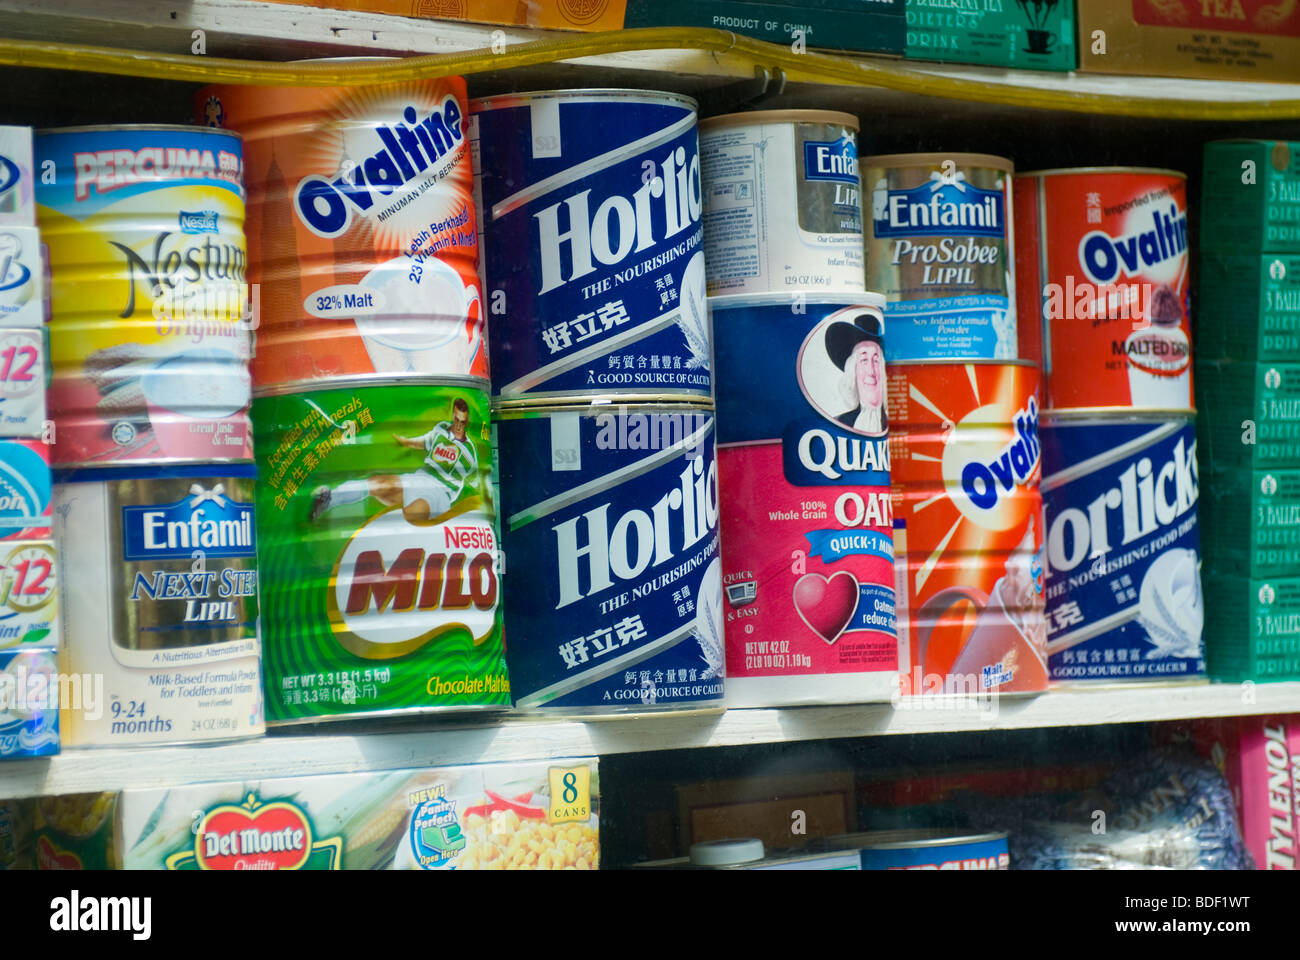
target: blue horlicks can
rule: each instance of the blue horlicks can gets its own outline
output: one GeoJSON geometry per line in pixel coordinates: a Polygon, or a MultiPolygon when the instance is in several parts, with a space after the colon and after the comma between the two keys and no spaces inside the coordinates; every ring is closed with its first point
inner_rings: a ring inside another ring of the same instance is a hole
{"type": "Polygon", "coordinates": [[[1043,472],[1042,489],[1047,537],[1045,590],[1050,680],[1056,682],[1186,681],[1204,679],[1206,666],[1203,636],[1204,600],[1201,585],[1197,507],[1199,483],[1194,424],[1191,416],[1127,415],[1072,417],[1044,413],[1040,426],[1043,472]]]}
{"type": "Polygon", "coordinates": [[[579,405],[497,410],[493,429],[499,470],[502,541],[509,563],[526,571],[527,586],[503,591],[507,658],[516,707],[583,714],[721,707],[725,669],[722,605],[722,566],[718,554],[719,505],[713,411],[706,405],[650,406],[579,405]]]}
{"type": "Polygon", "coordinates": [[[481,258],[487,308],[494,401],[559,400],[597,395],[632,402],[708,399],[711,385],[696,101],[676,94],[622,90],[580,90],[504,95],[471,102],[471,138],[482,229],[481,258]]]}

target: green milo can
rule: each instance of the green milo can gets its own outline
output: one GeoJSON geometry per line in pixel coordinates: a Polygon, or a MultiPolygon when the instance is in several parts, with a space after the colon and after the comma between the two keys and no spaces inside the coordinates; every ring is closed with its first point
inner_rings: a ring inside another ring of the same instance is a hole
{"type": "Polygon", "coordinates": [[[257,497],[259,552],[268,724],[281,725],[396,713],[507,708],[512,701],[505,663],[500,600],[501,553],[492,492],[489,399],[481,381],[465,379],[378,385],[337,383],[325,390],[302,385],[255,398],[253,408],[259,480],[257,497]]]}

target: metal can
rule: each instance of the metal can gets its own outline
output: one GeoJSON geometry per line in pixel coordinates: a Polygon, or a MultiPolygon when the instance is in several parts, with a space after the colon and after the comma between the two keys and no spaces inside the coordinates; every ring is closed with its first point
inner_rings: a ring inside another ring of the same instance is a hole
{"type": "Polygon", "coordinates": [[[49,756],[60,753],[58,653],[50,648],[0,650],[0,760],[49,756]]]}
{"type": "Polygon", "coordinates": [[[1043,590],[1038,386],[1040,373],[1029,363],[899,364],[889,368],[888,385],[895,553],[902,662],[911,675],[904,677],[903,692],[917,694],[936,690],[972,694],[1041,692],[1048,685],[1043,590]]]}
{"type": "Polygon", "coordinates": [[[304,383],[253,401],[259,469],[258,516],[269,723],[279,725],[378,714],[509,707],[510,695],[501,630],[500,594],[501,550],[494,528],[488,396],[480,380],[403,382],[380,386],[364,381],[325,389],[304,383]]]}
{"type": "Polygon", "coordinates": [[[717,381],[717,432],[729,706],[755,706],[888,700],[897,690],[898,663],[884,351],[883,298],[876,294],[799,293],[710,298],[717,381]]]}
{"type": "Polygon", "coordinates": [[[830,851],[767,851],[761,839],[747,838],[706,841],[692,844],[688,856],[633,864],[638,869],[754,870],[861,870],[858,853],[852,850],[830,851]]]}
{"type": "Polygon", "coordinates": [[[253,466],[200,464],[187,466],[86,469],[61,473],[55,487],[55,540],[61,545],[59,579],[66,584],[71,573],[78,588],[62,593],[65,640],[62,665],[69,673],[102,679],[102,696],[83,696],[83,703],[60,703],[65,742],[76,746],[115,746],[229,740],[263,733],[261,646],[257,633],[258,582],[253,504],[253,466]]]}
{"type": "Polygon", "coordinates": [[[1007,832],[964,835],[952,835],[941,830],[923,829],[902,829],[897,830],[859,833],[827,838],[825,845],[837,848],[855,848],[860,851],[862,870],[1010,870],[1007,832]]]}
{"type": "Polygon", "coordinates": [[[721,704],[725,671],[721,562],[718,555],[719,500],[712,410],[704,405],[584,406],[496,410],[493,417],[499,459],[503,542],[512,562],[536,572],[529,589],[507,590],[504,603],[516,707],[587,713],[637,712],[721,704]]]}
{"type": "Polygon", "coordinates": [[[51,272],[50,360],[53,373],[48,402],[60,436],[54,451],[57,465],[191,461],[249,460],[249,331],[244,316],[246,302],[242,146],[236,135],[196,128],[123,126],[44,131],[35,137],[37,164],[55,171],[37,185],[38,216],[51,272]]]}
{"type": "Polygon", "coordinates": [[[11,648],[57,647],[61,639],[56,545],[50,540],[8,541],[0,546],[0,649],[11,648]]]}
{"type": "Polygon", "coordinates": [[[50,449],[44,441],[27,439],[0,440],[0,549],[6,542],[49,538],[52,515],[50,449]]]}
{"type": "Polygon", "coordinates": [[[490,328],[493,398],[504,401],[578,399],[600,395],[632,403],[665,395],[706,401],[711,389],[696,101],[676,94],[626,90],[577,90],[504,95],[471,102],[473,133],[479,158],[485,282],[493,318],[490,328]]]}
{"type": "Polygon", "coordinates": [[[201,122],[240,131],[245,143],[251,283],[259,285],[257,352],[251,368],[257,390],[277,389],[289,383],[375,377],[488,376],[487,356],[483,340],[483,307],[478,285],[478,230],[472,198],[472,164],[466,144],[468,117],[465,81],[458,76],[360,88],[209,87],[196,94],[196,106],[201,122]]]}
{"type": "Polygon", "coordinates": [[[870,191],[871,209],[867,241],[867,287],[887,296],[886,316],[890,330],[886,358],[890,363],[938,360],[1015,359],[1017,352],[1011,185],[1013,166],[1008,159],[980,154],[903,154],[871,157],[864,160],[863,186],[870,191]]]}
{"type": "Polygon", "coordinates": [[[862,212],[858,155],[858,120],[850,114],[815,110],[775,110],[731,114],[709,118],[700,122],[700,149],[704,194],[704,221],[709,294],[756,294],[812,289],[835,292],[864,291],[862,212]]]}
{"type": "Polygon", "coordinates": [[[1030,172],[1015,177],[1018,289],[1022,323],[1042,329],[1047,408],[1059,411],[1097,409],[1191,410],[1193,405],[1188,304],[1188,233],[1186,175],[1175,171],[1134,168],[1079,168],[1030,172]]]}
{"type": "Polygon", "coordinates": [[[1050,675],[1052,682],[1202,679],[1206,669],[1203,629],[1205,606],[1201,588],[1198,516],[1199,475],[1194,424],[1189,415],[1125,415],[1069,417],[1048,412],[1040,426],[1043,473],[1042,488],[1046,529],[1045,591],[1050,675]]]}

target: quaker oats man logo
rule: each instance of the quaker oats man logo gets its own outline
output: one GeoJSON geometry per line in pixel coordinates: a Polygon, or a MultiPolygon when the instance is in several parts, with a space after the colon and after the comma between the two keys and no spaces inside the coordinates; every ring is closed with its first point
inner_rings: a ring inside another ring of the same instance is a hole
{"type": "Polygon", "coordinates": [[[1275,598],[1275,590],[1268,584],[1264,584],[1259,591],[1259,599],[1262,604],[1267,605],[1271,605],[1275,598]]]}
{"type": "Polygon", "coordinates": [[[1274,280],[1279,281],[1285,278],[1286,274],[1286,269],[1284,263],[1280,260],[1274,260],[1269,267],[1269,275],[1274,280]]]}
{"type": "Polygon", "coordinates": [[[1279,388],[1281,381],[1280,373],[1274,368],[1270,368],[1265,375],[1265,385],[1271,389],[1279,388]]]}
{"type": "Polygon", "coordinates": [[[876,437],[887,434],[885,367],[883,352],[883,321],[874,309],[853,307],[834,312],[818,323],[804,341],[797,362],[797,376],[802,390],[812,406],[823,416],[855,433],[876,437]]]}
{"type": "Polygon", "coordinates": [[[1271,495],[1275,493],[1277,489],[1277,483],[1275,478],[1270,474],[1263,476],[1261,483],[1261,492],[1266,495],[1271,495]]]}

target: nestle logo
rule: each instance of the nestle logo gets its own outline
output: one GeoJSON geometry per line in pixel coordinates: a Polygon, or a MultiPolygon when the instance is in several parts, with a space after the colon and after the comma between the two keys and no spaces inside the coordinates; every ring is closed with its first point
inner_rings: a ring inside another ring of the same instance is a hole
{"type": "Polygon", "coordinates": [[[180,211],[179,216],[179,224],[182,232],[186,234],[197,234],[210,233],[214,234],[218,232],[218,215],[216,211],[210,210],[192,212],[180,211]]]}
{"type": "Polygon", "coordinates": [[[494,546],[492,529],[479,526],[444,527],[445,547],[461,550],[492,550],[494,546]]]}

